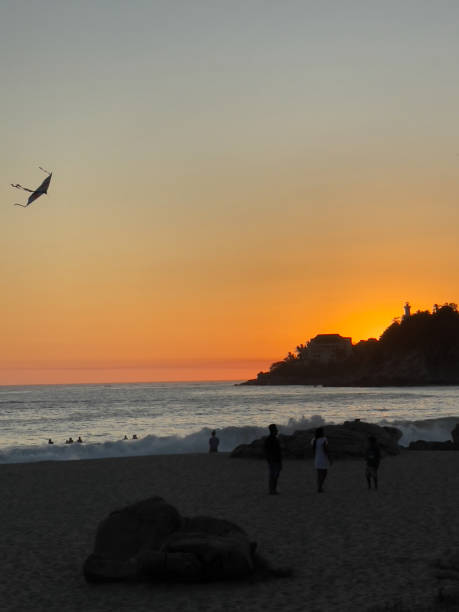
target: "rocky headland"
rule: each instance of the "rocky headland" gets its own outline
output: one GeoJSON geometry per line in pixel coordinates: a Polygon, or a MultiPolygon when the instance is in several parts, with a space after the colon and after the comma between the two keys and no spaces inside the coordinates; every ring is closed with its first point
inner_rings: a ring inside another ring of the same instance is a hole
{"type": "Polygon", "coordinates": [[[289,353],[285,359],[272,364],[268,372],[259,372],[257,377],[241,384],[254,385],[280,385],[291,384],[337,386],[413,386],[436,385],[459,385],[459,316],[456,303],[435,307],[432,313],[428,311],[419,311],[412,315],[403,317],[401,321],[395,320],[384,332],[379,339],[364,340],[350,346],[348,351],[336,351],[336,354],[328,354],[326,359],[321,359],[311,349],[312,341],[297,347],[295,353],[289,353]]]}

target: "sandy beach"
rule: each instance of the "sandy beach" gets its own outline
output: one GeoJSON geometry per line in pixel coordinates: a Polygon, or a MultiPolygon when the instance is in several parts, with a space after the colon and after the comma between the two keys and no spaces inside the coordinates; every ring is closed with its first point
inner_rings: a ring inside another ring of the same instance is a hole
{"type": "Polygon", "coordinates": [[[280,479],[280,496],[267,496],[267,469],[264,461],[232,459],[226,454],[176,455],[82,461],[0,465],[0,477],[2,485],[0,531],[2,609],[9,611],[48,610],[111,612],[116,610],[204,612],[214,610],[358,611],[387,606],[397,609],[428,609],[439,586],[431,563],[451,546],[459,546],[459,452],[404,452],[399,456],[384,459],[380,468],[380,491],[367,491],[362,461],[337,461],[332,465],[323,495],[315,493],[315,475],[311,461],[286,461],[280,479]],[[259,552],[277,564],[294,567],[294,576],[267,581],[200,584],[125,584],[87,585],[81,573],[82,562],[92,550],[96,526],[110,511],[153,495],[161,495],[184,515],[205,514],[234,521],[244,528],[252,539],[258,542],[259,552]]]}

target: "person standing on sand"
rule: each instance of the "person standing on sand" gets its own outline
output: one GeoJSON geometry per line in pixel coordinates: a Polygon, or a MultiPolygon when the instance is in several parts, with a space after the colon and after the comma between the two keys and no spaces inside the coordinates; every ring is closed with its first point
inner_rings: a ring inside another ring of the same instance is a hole
{"type": "Polygon", "coordinates": [[[269,494],[274,495],[278,495],[277,487],[277,483],[282,467],[282,456],[280,444],[277,437],[278,433],[278,428],[274,423],[269,426],[270,435],[265,440],[264,445],[264,449],[269,468],[269,494]]]}
{"type": "Polygon", "coordinates": [[[311,443],[313,447],[314,459],[314,465],[317,471],[317,489],[318,493],[323,492],[323,485],[327,475],[330,464],[330,460],[328,446],[328,441],[324,434],[324,429],[321,427],[316,429],[315,435],[311,443]]]}
{"type": "Polygon", "coordinates": [[[371,483],[373,479],[375,489],[378,489],[378,470],[381,456],[379,447],[376,438],[373,436],[369,436],[368,440],[369,444],[365,454],[366,464],[366,477],[368,485],[368,489],[371,489],[371,483]]]}
{"type": "Polygon", "coordinates": [[[219,439],[216,435],[216,431],[215,430],[211,432],[211,436],[209,439],[209,453],[218,453],[219,439]]]}

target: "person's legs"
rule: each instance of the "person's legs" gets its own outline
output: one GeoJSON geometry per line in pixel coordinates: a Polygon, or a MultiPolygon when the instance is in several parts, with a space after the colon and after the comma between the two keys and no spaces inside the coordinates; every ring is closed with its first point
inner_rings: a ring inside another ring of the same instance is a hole
{"type": "Polygon", "coordinates": [[[328,473],[328,470],[326,469],[324,469],[323,472],[322,487],[324,483],[328,473]]]}
{"type": "Polygon", "coordinates": [[[368,485],[368,488],[371,489],[371,483],[373,480],[374,486],[376,490],[378,487],[378,480],[377,469],[372,467],[368,466],[366,470],[366,477],[368,485]]]}
{"type": "Polygon", "coordinates": [[[280,472],[280,467],[278,466],[275,467],[273,478],[273,486],[274,484],[273,491],[275,493],[277,493],[277,484],[280,472]]]}
{"type": "Polygon", "coordinates": [[[275,491],[276,483],[274,468],[273,464],[269,463],[269,493],[271,494],[275,491]]]}
{"type": "Polygon", "coordinates": [[[280,465],[276,463],[269,463],[269,494],[277,494],[277,483],[280,472],[280,465]]]}
{"type": "Polygon", "coordinates": [[[318,492],[322,492],[323,490],[323,485],[327,475],[327,470],[325,469],[318,469],[317,472],[317,480],[318,492]]]}

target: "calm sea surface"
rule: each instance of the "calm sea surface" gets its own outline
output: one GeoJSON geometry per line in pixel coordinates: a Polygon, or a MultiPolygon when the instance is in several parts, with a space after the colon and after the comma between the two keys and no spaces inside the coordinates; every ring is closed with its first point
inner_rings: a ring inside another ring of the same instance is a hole
{"type": "Polygon", "coordinates": [[[387,388],[336,388],[300,386],[259,387],[237,386],[233,383],[163,383],[0,387],[0,462],[24,462],[54,459],[71,459],[181,452],[206,452],[210,429],[217,429],[223,451],[228,451],[240,444],[265,434],[268,423],[276,422],[284,433],[297,429],[358,418],[364,421],[397,425],[404,431],[403,444],[415,439],[449,440],[451,430],[459,419],[459,387],[387,388]],[[75,441],[80,435],[85,444],[64,445],[65,440],[71,436],[75,441]],[[52,438],[56,444],[49,446],[47,438],[52,438]],[[140,440],[131,440],[135,433],[140,440]],[[123,441],[125,434],[130,440],[123,441]]]}

